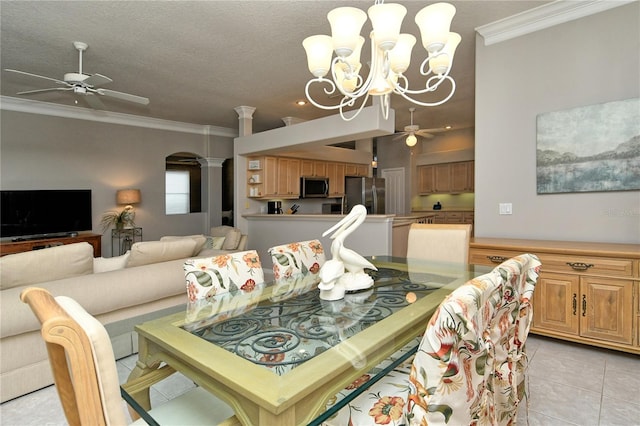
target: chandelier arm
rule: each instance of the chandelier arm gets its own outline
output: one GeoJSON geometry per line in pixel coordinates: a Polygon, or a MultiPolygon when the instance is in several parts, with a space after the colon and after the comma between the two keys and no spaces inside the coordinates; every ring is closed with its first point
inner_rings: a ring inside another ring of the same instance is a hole
{"type": "Polygon", "coordinates": [[[330,94],[335,92],[335,84],[331,80],[325,79],[321,77],[317,77],[308,81],[305,87],[305,93],[308,100],[315,106],[322,109],[329,110],[334,110],[340,108],[342,108],[342,104],[338,105],[330,106],[326,106],[319,103],[315,101],[309,92],[309,88],[311,84],[316,83],[325,83],[333,87],[333,90],[324,89],[326,94],[330,94]]]}
{"type": "Polygon", "coordinates": [[[394,92],[400,95],[411,102],[421,106],[431,107],[440,105],[446,102],[452,97],[455,92],[456,86],[455,81],[449,76],[444,77],[451,82],[452,87],[450,92],[447,97],[437,102],[430,103],[418,101],[414,99],[407,95],[407,93],[412,94],[421,94],[433,91],[434,90],[428,88],[424,90],[418,91],[414,91],[403,88],[399,88],[403,90],[396,90],[394,87],[394,92]]]}
{"type": "MultiPolygon", "coordinates": [[[[360,113],[364,107],[368,99],[369,95],[369,93],[367,93],[365,97],[362,101],[358,109],[349,117],[346,116],[341,104],[340,108],[340,112],[341,118],[345,121],[350,121],[357,117],[360,113]]],[[[355,100],[356,99],[352,99],[351,102],[351,106],[355,100]]]]}

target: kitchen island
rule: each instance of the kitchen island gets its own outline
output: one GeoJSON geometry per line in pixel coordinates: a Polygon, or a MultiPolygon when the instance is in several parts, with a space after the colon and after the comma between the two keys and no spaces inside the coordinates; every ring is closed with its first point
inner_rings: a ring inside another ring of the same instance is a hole
{"type": "MultiPolygon", "coordinates": [[[[263,268],[269,269],[272,265],[271,260],[267,254],[267,250],[272,246],[293,242],[319,239],[325,249],[327,259],[331,258],[330,246],[331,242],[330,236],[322,237],[322,233],[330,228],[342,219],[345,215],[327,214],[247,214],[243,216],[248,222],[249,247],[257,250],[261,257],[263,268]]],[[[405,256],[408,232],[411,223],[431,223],[435,215],[422,213],[403,216],[398,216],[393,214],[377,215],[368,215],[364,223],[353,232],[345,241],[345,246],[364,256],[384,255],[405,256]]]]}

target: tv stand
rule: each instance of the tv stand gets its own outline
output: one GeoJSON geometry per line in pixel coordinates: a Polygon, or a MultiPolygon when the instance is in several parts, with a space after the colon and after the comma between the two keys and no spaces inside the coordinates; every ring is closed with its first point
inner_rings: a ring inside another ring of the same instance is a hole
{"type": "Polygon", "coordinates": [[[12,239],[11,242],[20,242],[36,240],[42,240],[55,238],[72,237],[77,237],[79,234],[76,232],[62,232],[58,233],[42,234],[23,237],[17,237],[12,239]]]}
{"type": "Polygon", "coordinates": [[[0,243],[0,256],[17,253],[47,248],[62,245],[83,242],[89,242],[93,247],[94,253],[94,257],[101,257],[101,235],[90,233],[77,233],[73,232],[69,233],[65,233],[56,234],[48,234],[44,236],[39,236],[20,238],[16,238],[10,241],[0,243]]]}

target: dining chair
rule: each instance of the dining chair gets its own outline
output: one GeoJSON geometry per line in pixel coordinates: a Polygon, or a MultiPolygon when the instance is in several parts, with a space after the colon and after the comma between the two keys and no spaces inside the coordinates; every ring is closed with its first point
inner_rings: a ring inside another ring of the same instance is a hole
{"type": "MultiPolygon", "coordinates": [[[[102,324],[73,299],[63,296],[53,297],[46,289],[31,287],[24,290],[20,296],[21,300],[29,305],[41,324],[41,333],[46,345],[57,391],[67,420],[70,426],[91,425],[123,425],[127,423],[112,346],[106,330],[102,324]]],[[[142,419],[135,420],[134,425],[152,424],[154,420],[162,425],[209,424],[236,424],[236,419],[231,407],[202,388],[198,387],[142,415],[147,417],[147,423],[142,419]]],[[[158,378],[164,378],[174,372],[168,365],[158,378]]]]}
{"type": "Polygon", "coordinates": [[[413,223],[410,227],[408,236],[407,249],[407,258],[424,259],[436,261],[441,261],[461,263],[467,263],[468,259],[469,245],[472,226],[469,224],[427,224],[413,223]]]}
{"type": "Polygon", "coordinates": [[[250,250],[210,257],[190,259],[185,262],[183,266],[189,302],[194,302],[200,299],[210,299],[217,295],[224,293],[251,292],[256,285],[264,282],[264,275],[259,256],[256,250],[250,250]]]}
{"type": "Polygon", "coordinates": [[[269,248],[268,252],[272,258],[274,275],[276,280],[285,277],[289,277],[298,274],[317,273],[324,264],[326,259],[323,246],[319,240],[315,239],[306,241],[290,243],[269,248]]]}
{"type": "Polygon", "coordinates": [[[524,378],[527,361],[524,349],[532,318],[531,302],[541,264],[535,255],[524,254],[503,262],[491,272],[471,280],[455,290],[444,300],[430,319],[415,356],[399,366],[368,388],[357,388],[367,380],[360,380],[347,387],[337,399],[348,400],[351,392],[355,397],[325,421],[323,425],[376,424],[411,425],[418,424],[440,425],[485,424],[501,425],[516,424],[517,408],[523,398],[524,378]]]}
{"type": "Polygon", "coordinates": [[[238,315],[255,307],[264,286],[264,275],[259,256],[256,249],[228,254],[186,260],[183,266],[188,297],[185,327],[190,330],[205,327],[230,316],[238,315]]]}

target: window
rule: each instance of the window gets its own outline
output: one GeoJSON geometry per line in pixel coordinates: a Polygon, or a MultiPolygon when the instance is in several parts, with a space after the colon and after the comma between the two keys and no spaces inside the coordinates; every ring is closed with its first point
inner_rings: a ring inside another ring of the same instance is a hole
{"type": "Polygon", "coordinates": [[[180,152],[166,157],[165,186],[165,203],[167,215],[192,213],[201,212],[201,184],[202,174],[198,156],[192,153],[180,152]]]}
{"type": "Polygon", "coordinates": [[[166,170],[166,214],[182,214],[189,213],[189,200],[190,196],[189,185],[189,171],[180,171],[166,170]]]}

